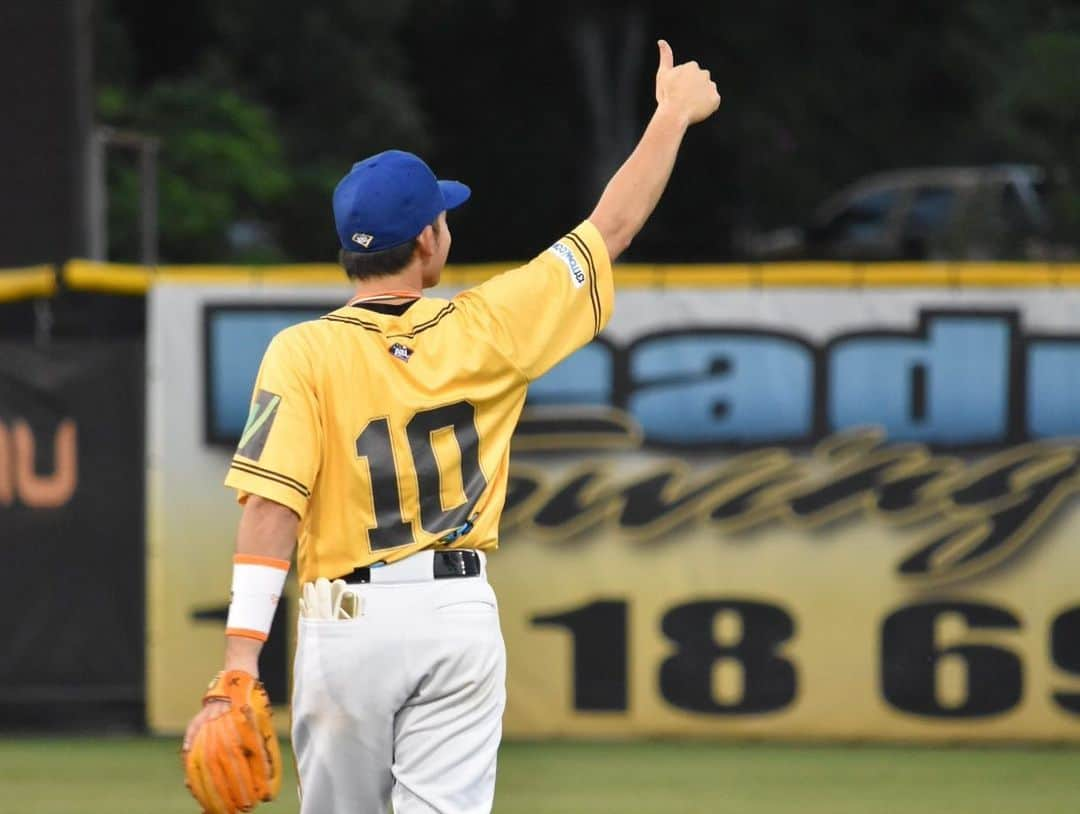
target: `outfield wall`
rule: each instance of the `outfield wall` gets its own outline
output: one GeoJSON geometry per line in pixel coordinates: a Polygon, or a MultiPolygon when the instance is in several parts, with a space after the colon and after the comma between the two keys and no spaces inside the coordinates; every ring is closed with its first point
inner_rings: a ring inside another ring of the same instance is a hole
{"type": "Polygon", "coordinates": [[[93,343],[55,341],[44,345],[0,340],[0,545],[7,576],[0,600],[0,727],[84,726],[102,723],[140,725],[143,701],[143,425],[144,362],[142,342],[119,340],[93,343]]]}
{"type": "MultiPolygon", "coordinates": [[[[1071,498],[1080,485],[1080,292],[1058,272],[1058,284],[1024,285],[1015,268],[985,267],[973,286],[955,286],[956,273],[916,278],[896,266],[887,281],[853,287],[849,268],[820,266],[791,286],[715,275],[629,271],[617,293],[615,318],[601,337],[535,384],[517,441],[501,550],[489,560],[510,658],[506,735],[529,737],[753,736],[771,738],[919,740],[1080,740],[1080,517],[1071,498]]],[[[348,294],[342,286],[304,285],[286,274],[274,281],[156,279],[149,292],[147,701],[152,729],[178,731],[219,662],[232,540],[239,511],[221,485],[262,349],[279,327],[335,308],[348,294]]],[[[263,664],[274,700],[285,701],[293,619],[281,618],[263,664]]]]}

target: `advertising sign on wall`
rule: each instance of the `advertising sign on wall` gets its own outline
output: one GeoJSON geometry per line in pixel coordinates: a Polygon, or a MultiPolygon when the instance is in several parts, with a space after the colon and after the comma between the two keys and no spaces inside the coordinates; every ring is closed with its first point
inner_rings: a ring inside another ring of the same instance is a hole
{"type": "Polygon", "coordinates": [[[4,342],[0,344],[0,543],[9,575],[0,597],[0,616],[9,621],[0,630],[0,721],[43,722],[65,703],[112,704],[114,716],[126,709],[133,723],[141,719],[143,680],[143,488],[143,354],[141,344],[128,342],[100,343],[91,346],[59,341],[41,349],[30,343],[4,342]]]}
{"type": "MultiPolygon", "coordinates": [[[[1080,357],[1080,294],[1068,289],[619,289],[613,321],[602,336],[534,384],[514,449],[501,548],[489,561],[509,653],[508,736],[740,735],[854,739],[1076,739],[1080,734],[1080,558],[1080,517],[1072,500],[1080,482],[1080,357]]],[[[151,408],[151,607],[150,720],[158,729],[179,729],[220,655],[220,621],[237,512],[221,483],[265,342],[282,326],[323,313],[344,298],[339,289],[262,291],[165,285],[151,294],[152,368],[151,408]]],[[[277,665],[278,700],[286,700],[287,640],[267,657],[277,665]]]]}

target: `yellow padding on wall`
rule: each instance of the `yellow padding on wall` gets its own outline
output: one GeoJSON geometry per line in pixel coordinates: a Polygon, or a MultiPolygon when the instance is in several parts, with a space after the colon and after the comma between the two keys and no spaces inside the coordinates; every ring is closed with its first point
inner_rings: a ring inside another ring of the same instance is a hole
{"type": "MultiPolygon", "coordinates": [[[[807,262],[767,264],[667,264],[663,265],[621,264],[616,267],[616,283],[618,288],[798,288],[994,288],[1080,286],[1080,264],[1008,263],[884,263],[868,264],[807,262]]],[[[204,284],[305,285],[349,284],[340,267],[330,264],[259,266],[192,265],[151,267],[78,260],[66,262],[63,273],[66,285],[73,290],[140,295],[156,282],[204,284]]],[[[442,278],[447,285],[473,285],[520,264],[515,262],[448,266],[442,278]]]]}
{"type": "Polygon", "coordinates": [[[64,264],[62,275],[66,286],[74,290],[137,295],[145,294],[151,285],[154,272],[149,266],[119,264],[85,260],[71,260],[64,264]]]}
{"type": "MultiPolygon", "coordinates": [[[[65,264],[63,272],[66,285],[73,290],[139,295],[144,294],[156,282],[203,284],[289,285],[293,286],[338,284],[345,288],[349,287],[347,277],[339,266],[331,264],[282,265],[276,266],[170,265],[153,267],[82,260],[72,260],[65,264]]],[[[480,264],[465,266],[455,266],[445,269],[443,281],[451,285],[469,285],[482,281],[512,266],[501,264],[480,264]]]]}
{"type": "Polygon", "coordinates": [[[0,270],[0,302],[31,298],[51,297],[55,294],[57,287],[55,269],[50,265],[42,265],[32,267],[7,270],[0,270]]]}

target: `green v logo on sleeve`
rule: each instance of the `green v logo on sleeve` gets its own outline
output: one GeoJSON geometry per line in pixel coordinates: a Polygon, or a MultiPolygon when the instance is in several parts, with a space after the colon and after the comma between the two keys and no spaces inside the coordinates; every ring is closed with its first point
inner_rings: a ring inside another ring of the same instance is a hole
{"type": "Polygon", "coordinates": [[[258,390],[250,409],[249,415],[238,446],[238,455],[257,462],[262,454],[281,401],[281,396],[264,390],[258,390]]]}

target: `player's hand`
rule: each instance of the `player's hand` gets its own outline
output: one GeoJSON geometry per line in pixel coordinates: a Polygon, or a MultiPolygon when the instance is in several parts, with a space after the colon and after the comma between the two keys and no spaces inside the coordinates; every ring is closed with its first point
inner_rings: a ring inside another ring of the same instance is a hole
{"type": "Polygon", "coordinates": [[[253,674],[240,670],[225,670],[216,676],[204,696],[204,709],[192,720],[185,734],[182,752],[185,784],[205,814],[234,814],[249,811],[259,802],[272,800],[281,788],[281,754],[271,718],[270,702],[263,686],[253,674]]]}
{"type": "Polygon", "coordinates": [[[198,714],[191,720],[185,732],[182,743],[182,752],[188,753],[200,728],[208,721],[219,717],[229,711],[231,705],[229,701],[221,700],[208,700],[198,714]]]}
{"type": "Polygon", "coordinates": [[[656,96],[658,108],[669,110],[684,118],[688,124],[695,124],[707,118],[719,108],[721,98],[708,70],[703,69],[694,61],[676,65],[670,45],[662,39],[658,43],[660,56],[656,80],[656,96]]]}

